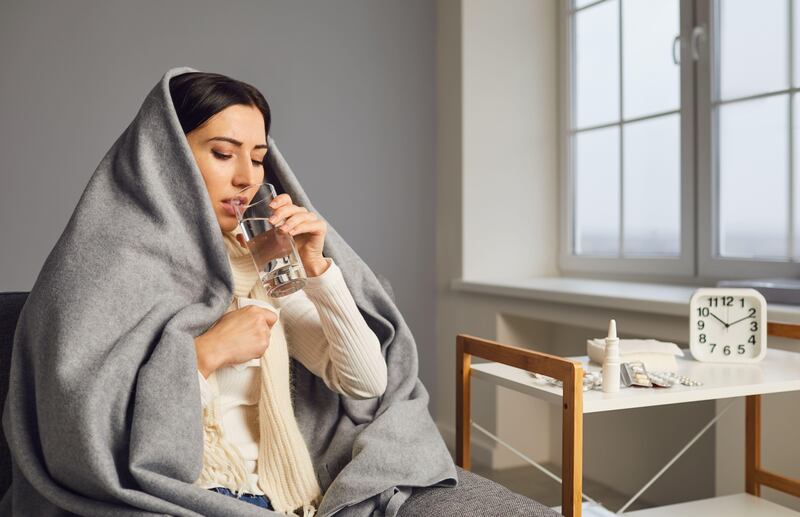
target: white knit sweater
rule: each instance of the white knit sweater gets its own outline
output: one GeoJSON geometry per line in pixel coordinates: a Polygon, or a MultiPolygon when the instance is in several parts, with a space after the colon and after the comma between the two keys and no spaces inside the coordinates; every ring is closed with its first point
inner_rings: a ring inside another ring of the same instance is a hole
{"type": "MultiPolygon", "coordinates": [[[[266,356],[272,347],[284,348],[314,374],[320,377],[330,389],[349,397],[362,399],[383,395],[387,382],[387,369],[378,338],[367,325],[355,303],[339,268],[331,258],[326,258],[329,267],[318,276],[308,278],[305,288],[281,299],[268,297],[261,287],[249,253],[235,241],[235,233],[225,234],[234,281],[234,296],[227,312],[251,304],[259,305],[278,313],[278,322],[273,327],[266,356]]],[[[206,469],[197,484],[205,488],[224,486],[234,490],[268,495],[277,509],[275,498],[281,500],[280,494],[270,494],[263,487],[282,483],[259,483],[258,460],[261,438],[259,428],[259,400],[263,393],[261,359],[256,358],[244,363],[221,367],[206,378],[197,370],[205,414],[216,414],[216,428],[227,446],[213,448],[222,449],[231,462],[241,462],[246,478],[235,480],[221,471],[206,469]],[[207,411],[213,401],[215,412],[207,411]]],[[[293,458],[289,448],[279,450],[294,467],[308,463],[301,458],[293,458]]],[[[272,382],[286,383],[289,379],[288,372],[274,373],[272,382]]],[[[305,449],[300,436],[295,431],[293,448],[305,449]]],[[[290,407],[281,413],[286,419],[294,417],[290,407]]],[[[287,385],[274,392],[284,394],[290,392],[287,385]]],[[[273,361],[270,367],[275,368],[281,361],[273,361]]],[[[315,476],[313,470],[304,476],[315,476]]],[[[213,451],[205,451],[208,457],[213,451]]],[[[304,514],[313,515],[313,510],[304,514]]]]}

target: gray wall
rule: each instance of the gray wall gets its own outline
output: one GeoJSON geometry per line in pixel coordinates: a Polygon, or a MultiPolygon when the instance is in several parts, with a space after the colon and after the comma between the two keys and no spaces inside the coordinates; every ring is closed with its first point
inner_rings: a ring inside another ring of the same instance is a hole
{"type": "Polygon", "coordinates": [[[43,262],[67,222],[91,174],[109,147],[132,119],[145,96],[168,68],[181,65],[226,74],[253,84],[265,94],[273,110],[273,136],[317,208],[375,271],[386,275],[393,284],[400,307],[418,342],[421,378],[431,393],[431,411],[435,414],[434,218],[435,178],[435,4],[426,0],[247,1],[227,2],[187,0],[87,1],[0,0],[0,243],[0,291],[30,290],[43,262]]]}

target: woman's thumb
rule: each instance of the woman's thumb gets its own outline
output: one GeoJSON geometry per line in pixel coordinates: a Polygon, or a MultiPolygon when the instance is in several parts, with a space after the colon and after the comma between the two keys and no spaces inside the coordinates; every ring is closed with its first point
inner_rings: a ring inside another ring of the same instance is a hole
{"type": "Polygon", "coordinates": [[[278,318],[278,314],[275,312],[269,309],[261,307],[265,312],[266,310],[266,315],[268,324],[270,328],[277,322],[278,318]]]}

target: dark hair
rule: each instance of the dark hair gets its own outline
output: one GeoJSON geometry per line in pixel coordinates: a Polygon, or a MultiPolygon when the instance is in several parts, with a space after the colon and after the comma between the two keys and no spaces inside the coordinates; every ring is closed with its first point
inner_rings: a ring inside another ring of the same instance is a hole
{"type": "Polygon", "coordinates": [[[262,113],[265,124],[265,135],[269,134],[271,122],[271,113],[269,105],[263,95],[254,86],[221,74],[200,72],[188,72],[170,78],[170,92],[180,123],[185,134],[189,133],[217,113],[232,105],[243,105],[256,107],[262,113]]]}

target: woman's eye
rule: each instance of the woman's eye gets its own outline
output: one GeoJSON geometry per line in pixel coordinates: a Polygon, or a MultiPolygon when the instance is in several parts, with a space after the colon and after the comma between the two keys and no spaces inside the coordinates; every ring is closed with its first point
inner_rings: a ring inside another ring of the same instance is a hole
{"type": "Polygon", "coordinates": [[[252,162],[255,166],[259,167],[263,165],[263,163],[262,161],[252,160],[252,162]]]}
{"type": "Polygon", "coordinates": [[[212,150],[212,154],[217,158],[219,159],[226,160],[230,158],[231,156],[232,155],[228,155],[221,153],[220,153],[214,150],[212,150]]]}

